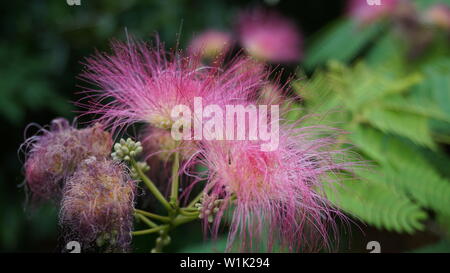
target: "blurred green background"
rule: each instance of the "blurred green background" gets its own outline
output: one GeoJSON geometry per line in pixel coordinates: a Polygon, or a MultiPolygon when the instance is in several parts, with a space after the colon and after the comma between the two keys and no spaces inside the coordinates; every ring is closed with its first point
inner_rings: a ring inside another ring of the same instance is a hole
{"type": "MultiPolygon", "coordinates": [[[[76,109],[70,102],[80,99],[77,75],[81,72],[83,59],[98,50],[108,50],[110,38],[125,39],[125,32],[150,41],[156,32],[168,47],[175,47],[178,39],[182,48],[186,46],[193,35],[209,28],[232,30],[237,12],[243,8],[260,5],[276,9],[299,24],[306,42],[305,59],[297,65],[284,66],[288,73],[296,73],[302,81],[293,81],[293,87],[304,100],[305,112],[328,111],[336,106],[344,106],[339,115],[330,115],[331,121],[341,121],[345,129],[355,133],[355,143],[366,158],[374,162],[382,176],[377,177],[372,174],[361,174],[370,186],[348,185],[351,190],[330,198],[352,216],[357,224],[342,234],[340,251],[353,252],[365,252],[368,241],[380,241],[383,252],[418,252],[450,251],[447,241],[450,224],[450,165],[449,154],[450,132],[450,61],[448,32],[433,29],[415,30],[398,22],[380,22],[364,27],[356,27],[350,18],[344,16],[346,1],[312,0],[251,1],[177,0],[81,1],[81,6],[69,6],[65,0],[31,0],[27,1],[5,1],[0,7],[1,32],[0,49],[0,118],[2,126],[2,154],[0,158],[0,252],[59,252],[57,209],[50,205],[32,208],[26,204],[26,193],[19,185],[23,183],[22,155],[18,154],[18,148],[23,141],[25,128],[29,123],[48,124],[55,116],[76,117],[76,109]],[[413,44],[426,34],[420,31],[434,34],[425,48],[413,44]],[[360,203],[351,198],[360,194],[360,203]],[[416,175],[417,169],[423,170],[416,175]]],[[[175,231],[168,251],[211,251],[215,248],[203,241],[198,222],[175,231]]],[[[134,251],[148,252],[155,238],[143,236],[134,240],[134,251]]],[[[414,1],[420,11],[438,1],[414,1]]],[[[220,238],[215,246],[219,252],[223,248],[224,240],[220,238]]],[[[28,136],[36,131],[30,130],[28,136]]]]}

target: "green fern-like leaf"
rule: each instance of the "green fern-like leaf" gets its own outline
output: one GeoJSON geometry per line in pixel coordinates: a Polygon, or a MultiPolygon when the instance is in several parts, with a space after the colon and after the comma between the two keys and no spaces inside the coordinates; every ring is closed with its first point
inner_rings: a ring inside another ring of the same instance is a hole
{"type": "Polygon", "coordinates": [[[425,207],[431,208],[438,212],[443,213],[450,214],[450,181],[446,180],[441,177],[432,169],[426,166],[418,165],[413,166],[409,165],[397,170],[386,167],[383,171],[384,176],[383,177],[385,182],[394,185],[412,197],[412,198],[425,207]]]}
{"type": "Polygon", "coordinates": [[[374,127],[378,128],[383,131],[393,133],[410,139],[416,143],[419,144],[430,147],[434,147],[434,144],[428,124],[428,120],[425,116],[414,114],[407,114],[400,112],[374,108],[376,109],[368,109],[364,114],[364,118],[374,127]]]}
{"type": "Polygon", "coordinates": [[[337,95],[342,105],[345,105],[346,109],[351,111],[355,114],[359,114],[360,111],[369,107],[383,107],[378,104],[388,97],[395,95],[403,95],[409,93],[409,88],[421,82],[423,78],[420,74],[414,73],[407,75],[403,75],[400,73],[388,73],[384,67],[373,69],[361,62],[351,67],[348,67],[336,62],[330,62],[327,74],[328,83],[332,88],[333,93],[337,95]]]}
{"type": "Polygon", "coordinates": [[[313,38],[313,41],[307,49],[305,56],[307,56],[304,63],[307,68],[312,68],[318,65],[322,64],[331,59],[342,61],[348,61],[355,57],[365,45],[366,45],[383,29],[383,25],[379,24],[373,24],[365,29],[361,29],[354,20],[346,19],[341,19],[336,22],[313,38]],[[348,43],[350,39],[352,42],[348,43]]]}
{"type": "Polygon", "coordinates": [[[388,185],[365,180],[359,181],[350,181],[344,182],[343,186],[336,189],[327,189],[327,198],[337,206],[351,215],[366,223],[370,224],[378,228],[384,228],[391,231],[411,233],[424,228],[422,221],[427,217],[426,213],[417,205],[412,202],[404,195],[388,185]]]}
{"type": "Polygon", "coordinates": [[[352,134],[349,135],[350,139],[364,155],[382,165],[392,165],[397,166],[415,164],[427,164],[425,160],[421,156],[421,154],[411,147],[408,142],[389,134],[384,134],[380,131],[367,125],[359,125],[352,128],[352,134]]]}
{"type": "Polygon", "coordinates": [[[428,122],[430,118],[437,118],[441,120],[447,120],[446,115],[439,110],[427,110],[436,108],[432,101],[427,102],[426,107],[416,101],[406,97],[412,87],[421,82],[423,78],[420,74],[414,73],[405,76],[400,74],[394,75],[385,72],[384,68],[372,69],[360,62],[351,68],[336,62],[330,62],[327,71],[318,71],[307,83],[298,82],[294,84],[294,88],[298,90],[298,94],[304,98],[310,111],[315,113],[319,112],[324,113],[333,111],[336,113],[326,118],[329,122],[367,123],[385,132],[397,134],[410,139],[418,144],[433,148],[434,143],[428,122]]]}
{"type": "Polygon", "coordinates": [[[432,152],[437,150],[433,133],[429,123],[433,120],[448,121],[448,116],[429,95],[423,92],[418,96],[417,87],[423,85],[424,77],[419,73],[405,73],[398,69],[394,71],[386,70],[386,66],[368,67],[363,62],[349,67],[336,62],[331,62],[326,70],[316,72],[308,81],[295,83],[294,87],[305,100],[306,110],[310,113],[327,113],[325,122],[332,122],[351,132],[348,136],[364,156],[373,163],[374,168],[370,171],[357,171],[362,181],[349,183],[345,182],[342,189],[327,192],[328,198],[343,210],[365,222],[379,228],[411,233],[424,228],[421,220],[427,218],[423,208],[432,209],[442,215],[450,213],[450,182],[440,176],[423,155],[422,148],[432,152]]]}
{"type": "MultiPolygon", "coordinates": [[[[429,97],[419,97],[415,96],[407,101],[402,97],[397,96],[393,96],[388,98],[382,102],[384,108],[391,111],[395,111],[402,112],[405,114],[410,114],[415,115],[422,116],[428,119],[434,119],[444,121],[450,121],[450,115],[446,114],[442,109],[436,107],[436,103],[432,101],[429,97]]],[[[450,93],[448,101],[450,101],[450,93]]],[[[450,91],[450,84],[449,89],[450,91]]]]}
{"type": "Polygon", "coordinates": [[[384,135],[380,131],[366,127],[359,127],[351,137],[364,153],[377,161],[381,165],[380,174],[376,176],[367,174],[364,177],[371,180],[376,180],[393,186],[406,194],[416,201],[422,206],[434,209],[439,212],[450,214],[450,181],[443,179],[430,163],[425,160],[419,149],[415,149],[404,140],[394,136],[384,135]]]}

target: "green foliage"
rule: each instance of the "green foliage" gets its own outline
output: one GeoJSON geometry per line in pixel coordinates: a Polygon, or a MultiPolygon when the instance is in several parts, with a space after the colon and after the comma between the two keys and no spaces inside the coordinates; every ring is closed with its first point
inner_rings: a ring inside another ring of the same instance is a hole
{"type": "Polygon", "coordinates": [[[402,70],[399,64],[396,70],[386,70],[384,65],[370,67],[360,61],[349,67],[337,62],[330,62],[326,70],[317,71],[307,82],[295,82],[294,87],[304,99],[307,113],[326,113],[326,122],[331,122],[339,125],[350,132],[348,141],[354,143],[361,154],[374,165],[366,170],[356,170],[358,181],[344,182],[342,187],[326,191],[327,197],[340,208],[359,219],[378,228],[410,233],[424,229],[423,220],[428,217],[424,209],[431,209],[437,213],[446,215],[450,214],[450,181],[441,175],[432,163],[428,162],[422,151],[433,154],[439,150],[433,129],[430,125],[430,121],[440,121],[448,125],[449,116],[430,95],[426,96],[418,89],[426,86],[429,92],[433,77],[424,77],[422,73],[402,70]]]}
{"type": "MultiPolygon", "coordinates": [[[[428,217],[424,209],[432,209],[442,218],[450,214],[450,185],[448,167],[450,160],[441,154],[439,143],[450,143],[450,96],[450,63],[448,42],[439,38],[438,34],[428,53],[415,60],[408,60],[409,44],[380,22],[367,28],[358,27],[347,18],[339,21],[318,35],[310,46],[305,63],[307,69],[326,64],[325,68],[317,70],[307,81],[294,82],[294,88],[304,100],[305,106],[302,113],[325,113],[324,122],[344,128],[350,132],[346,141],[351,141],[368,162],[373,162],[373,166],[366,170],[357,170],[358,181],[344,181],[342,187],[326,191],[327,197],[340,208],[362,221],[379,228],[411,233],[415,231],[424,229],[423,220],[428,217]],[[367,51],[365,61],[358,61],[352,65],[344,65],[355,59],[363,50],[367,51]]],[[[300,111],[289,114],[293,117],[298,116],[300,111]]],[[[429,6],[419,2],[421,9],[429,6]]],[[[445,221],[440,222],[445,227],[450,227],[445,221]]],[[[307,77],[302,74],[299,78],[307,77]]]]}
{"type": "Polygon", "coordinates": [[[450,5],[450,0],[413,0],[414,4],[420,9],[424,9],[429,7],[435,4],[444,4],[450,5]]]}
{"type": "Polygon", "coordinates": [[[20,48],[14,47],[4,44],[0,44],[0,62],[3,64],[0,69],[0,73],[3,77],[0,81],[0,115],[5,117],[9,122],[17,124],[23,120],[27,109],[34,111],[47,107],[59,114],[63,114],[67,113],[67,103],[65,99],[55,91],[49,82],[46,69],[45,60],[37,58],[31,58],[20,48]]]}
{"type": "Polygon", "coordinates": [[[340,19],[320,33],[316,37],[306,51],[306,58],[304,62],[305,67],[311,69],[331,59],[342,61],[348,61],[357,56],[358,52],[371,41],[374,37],[378,35],[383,28],[381,24],[373,24],[362,32],[359,25],[352,20],[340,19]]]}
{"type": "Polygon", "coordinates": [[[342,186],[331,189],[327,189],[327,196],[331,201],[342,209],[353,215],[361,220],[378,228],[384,228],[390,231],[405,232],[412,233],[416,230],[421,230],[425,227],[422,222],[426,217],[426,213],[406,196],[390,185],[382,183],[378,178],[376,174],[370,173],[365,174],[359,173],[366,178],[371,178],[370,180],[354,181],[345,181],[342,186]]]}
{"type": "MultiPolygon", "coordinates": [[[[417,102],[409,98],[411,87],[422,81],[423,77],[418,73],[413,73],[406,75],[400,75],[396,78],[382,70],[372,69],[361,63],[356,64],[352,69],[335,62],[331,62],[328,71],[316,73],[312,80],[305,83],[299,82],[295,85],[300,95],[304,94],[300,91],[315,93],[305,95],[309,106],[318,110],[330,110],[342,103],[348,111],[349,123],[359,123],[368,124],[384,132],[396,134],[410,139],[419,144],[432,148],[434,144],[428,122],[430,118],[446,121],[450,119],[431,102],[417,102]]],[[[341,114],[335,121],[342,121],[341,114]]]]}
{"type": "MultiPolygon", "coordinates": [[[[386,136],[374,129],[369,127],[359,127],[355,132],[352,138],[356,145],[366,154],[372,159],[375,159],[379,164],[379,169],[377,179],[389,185],[393,185],[424,207],[431,208],[442,213],[450,213],[450,182],[442,177],[433,167],[430,163],[425,160],[419,150],[405,140],[394,136],[386,136]]],[[[365,175],[362,177],[369,177],[365,175]]]]}

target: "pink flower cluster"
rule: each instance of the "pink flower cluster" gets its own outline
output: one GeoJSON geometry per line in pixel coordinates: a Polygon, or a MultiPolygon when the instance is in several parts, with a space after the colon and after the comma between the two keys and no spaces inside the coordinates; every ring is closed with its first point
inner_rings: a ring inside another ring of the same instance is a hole
{"type": "Polygon", "coordinates": [[[60,118],[53,120],[49,129],[42,128],[39,135],[28,138],[24,144],[28,151],[25,163],[25,176],[27,185],[35,199],[50,199],[60,203],[61,207],[60,216],[61,222],[66,232],[67,241],[76,240],[82,244],[83,249],[88,249],[94,246],[101,246],[107,251],[126,251],[131,240],[130,232],[131,232],[134,201],[134,183],[128,176],[128,172],[120,165],[110,159],[113,141],[110,133],[104,130],[102,125],[95,123],[90,127],[78,129],[70,125],[67,120],[60,118]]]}
{"type": "Polygon", "coordinates": [[[111,160],[105,159],[98,159],[93,156],[81,162],[79,166],[72,176],[66,182],[63,191],[63,198],[61,204],[61,211],[60,220],[63,227],[67,229],[66,235],[67,241],[75,240],[81,243],[85,249],[93,246],[105,248],[105,251],[124,252],[128,250],[131,239],[135,185],[122,165],[111,160]]]}
{"type": "Polygon", "coordinates": [[[328,232],[334,229],[334,218],[341,215],[324,197],[323,188],[336,186],[333,172],[350,171],[354,163],[348,160],[346,151],[337,149],[336,140],[339,131],[323,126],[302,127],[300,123],[288,124],[281,118],[278,122],[282,124],[278,150],[267,152],[261,151],[259,141],[244,140],[228,141],[213,141],[201,140],[187,143],[171,141],[168,131],[173,123],[170,113],[171,108],[180,103],[191,107],[195,97],[201,97],[205,103],[215,104],[220,106],[255,103],[260,99],[261,91],[269,87],[271,92],[264,92],[264,101],[281,102],[282,87],[269,81],[270,72],[264,65],[246,57],[236,57],[228,64],[211,67],[201,65],[198,55],[185,55],[181,52],[167,53],[160,44],[153,48],[142,42],[132,41],[127,43],[114,42],[112,54],[101,53],[87,60],[85,73],[81,76],[100,88],[86,90],[88,101],[80,104],[88,108],[88,112],[101,115],[99,119],[115,131],[137,123],[145,123],[147,130],[140,136],[143,143],[148,143],[152,150],[163,154],[166,160],[174,150],[184,150],[182,173],[204,180],[206,174],[194,172],[199,164],[206,166],[207,183],[204,187],[204,197],[199,205],[202,209],[201,217],[205,220],[205,231],[210,230],[215,237],[226,212],[233,206],[229,244],[229,250],[239,241],[243,250],[251,250],[256,247],[254,242],[268,236],[263,242],[269,250],[276,240],[283,247],[292,251],[300,249],[315,249],[327,246],[328,232]]]}
{"type": "Polygon", "coordinates": [[[257,141],[211,142],[204,144],[202,162],[208,169],[208,178],[207,192],[222,201],[212,225],[213,234],[217,233],[222,216],[230,204],[234,204],[229,237],[229,250],[235,240],[240,242],[241,250],[262,249],[271,250],[274,242],[278,242],[280,247],[293,251],[301,249],[313,251],[327,246],[329,232],[334,230],[334,218],[342,215],[331,206],[324,196],[324,187],[333,187],[335,180],[331,178],[334,170],[350,170],[354,163],[343,161],[341,157],[346,152],[334,149],[336,142],[333,137],[320,137],[321,134],[332,131],[334,129],[320,126],[297,127],[285,125],[280,136],[280,145],[277,150],[268,152],[261,151],[257,141]],[[266,238],[258,242],[255,238],[266,238]]]}
{"type": "Polygon", "coordinates": [[[89,109],[87,113],[101,115],[99,121],[112,126],[113,130],[123,128],[135,122],[143,122],[157,128],[167,129],[172,127],[171,110],[178,105],[186,105],[192,107],[195,97],[201,97],[205,104],[215,104],[222,105],[243,102],[257,89],[262,81],[266,81],[267,71],[258,70],[251,59],[238,57],[225,67],[208,67],[202,65],[198,56],[184,56],[179,53],[169,53],[164,50],[162,45],[158,45],[154,48],[142,42],[131,41],[127,43],[114,42],[112,46],[113,55],[99,54],[86,60],[86,70],[81,77],[98,86],[99,90],[87,90],[88,103],[80,103],[80,105],[89,109]],[[103,100],[114,99],[109,103],[104,105],[103,100]]]}
{"type": "Polygon", "coordinates": [[[37,198],[50,199],[57,199],[59,198],[63,180],[72,174],[82,160],[90,156],[105,157],[109,155],[112,145],[112,140],[111,136],[108,132],[104,131],[101,125],[97,123],[91,127],[79,130],[71,126],[67,120],[60,118],[52,121],[50,128],[41,130],[42,134],[34,136],[28,139],[25,144],[29,149],[25,164],[25,174],[28,187],[37,198]]]}

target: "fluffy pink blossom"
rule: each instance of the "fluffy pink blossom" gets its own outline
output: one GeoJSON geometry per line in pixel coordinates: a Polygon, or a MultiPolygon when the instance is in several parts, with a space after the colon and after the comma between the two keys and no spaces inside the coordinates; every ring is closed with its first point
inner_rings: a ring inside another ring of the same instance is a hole
{"type": "Polygon", "coordinates": [[[81,76],[100,88],[86,90],[89,101],[80,105],[89,109],[88,113],[100,114],[99,120],[103,121],[114,129],[121,128],[136,122],[143,122],[155,127],[166,129],[171,128],[172,123],[171,112],[175,105],[185,105],[193,109],[194,97],[201,97],[205,105],[210,104],[220,105],[238,103],[246,100],[266,81],[267,71],[255,69],[240,74],[243,67],[248,67],[253,61],[247,58],[237,58],[230,64],[221,68],[202,66],[198,57],[185,56],[180,52],[168,54],[161,45],[153,48],[142,42],[131,41],[127,43],[116,42],[112,44],[113,51],[111,55],[100,53],[93,57],[87,59],[86,70],[81,76]]]}
{"type": "Polygon", "coordinates": [[[82,160],[90,156],[105,157],[109,155],[112,147],[112,140],[111,136],[108,132],[104,131],[102,126],[97,123],[94,126],[83,129],[77,129],[69,124],[67,120],[60,118],[53,120],[49,129],[42,128],[39,134],[27,139],[24,145],[29,149],[25,163],[25,174],[27,185],[36,198],[50,199],[59,197],[63,179],[71,174],[82,160]]]}
{"type": "Polygon", "coordinates": [[[88,249],[92,247],[99,247],[107,251],[121,252],[127,251],[131,240],[131,235],[133,216],[135,184],[128,175],[125,167],[114,161],[106,159],[98,159],[95,157],[91,157],[81,162],[73,175],[69,178],[64,186],[60,217],[61,224],[65,228],[67,240],[75,240],[81,242],[84,249],[88,249]]]}
{"type": "MultiPolygon", "coordinates": [[[[201,206],[202,216],[212,222],[211,231],[213,235],[217,233],[219,225],[229,206],[234,205],[227,249],[232,250],[234,243],[240,244],[241,250],[252,250],[266,247],[269,252],[275,241],[279,242],[281,247],[290,251],[299,250],[316,250],[323,247],[329,247],[328,240],[329,232],[335,231],[335,217],[341,215],[338,210],[332,207],[324,196],[323,191],[326,186],[330,189],[337,185],[332,173],[341,170],[350,170],[354,163],[347,161],[346,151],[337,149],[335,137],[340,131],[319,126],[303,127],[282,126],[278,150],[267,152],[261,151],[259,141],[223,141],[205,142],[203,151],[204,163],[208,169],[209,179],[201,206]],[[331,137],[323,137],[323,133],[331,133],[331,137]]],[[[204,228],[208,227],[206,220],[204,228]]]]}
{"type": "Polygon", "coordinates": [[[239,16],[237,30],[241,44],[247,53],[256,58],[261,60],[278,63],[295,62],[301,59],[303,52],[303,43],[300,31],[295,23],[275,12],[258,9],[244,12],[239,16]]]}
{"type": "Polygon", "coordinates": [[[212,59],[216,57],[221,54],[225,54],[229,50],[233,43],[233,39],[231,34],[227,32],[211,29],[196,35],[191,41],[188,48],[191,55],[199,55],[204,58],[212,59]]]}
{"type": "Polygon", "coordinates": [[[347,3],[347,12],[350,16],[358,21],[363,24],[371,23],[384,17],[393,14],[401,1],[402,0],[381,0],[379,6],[376,0],[368,0],[370,1],[362,0],[349,0],[347,3]],[[373,4],[368,4],[373,2],[373,4]]]}

